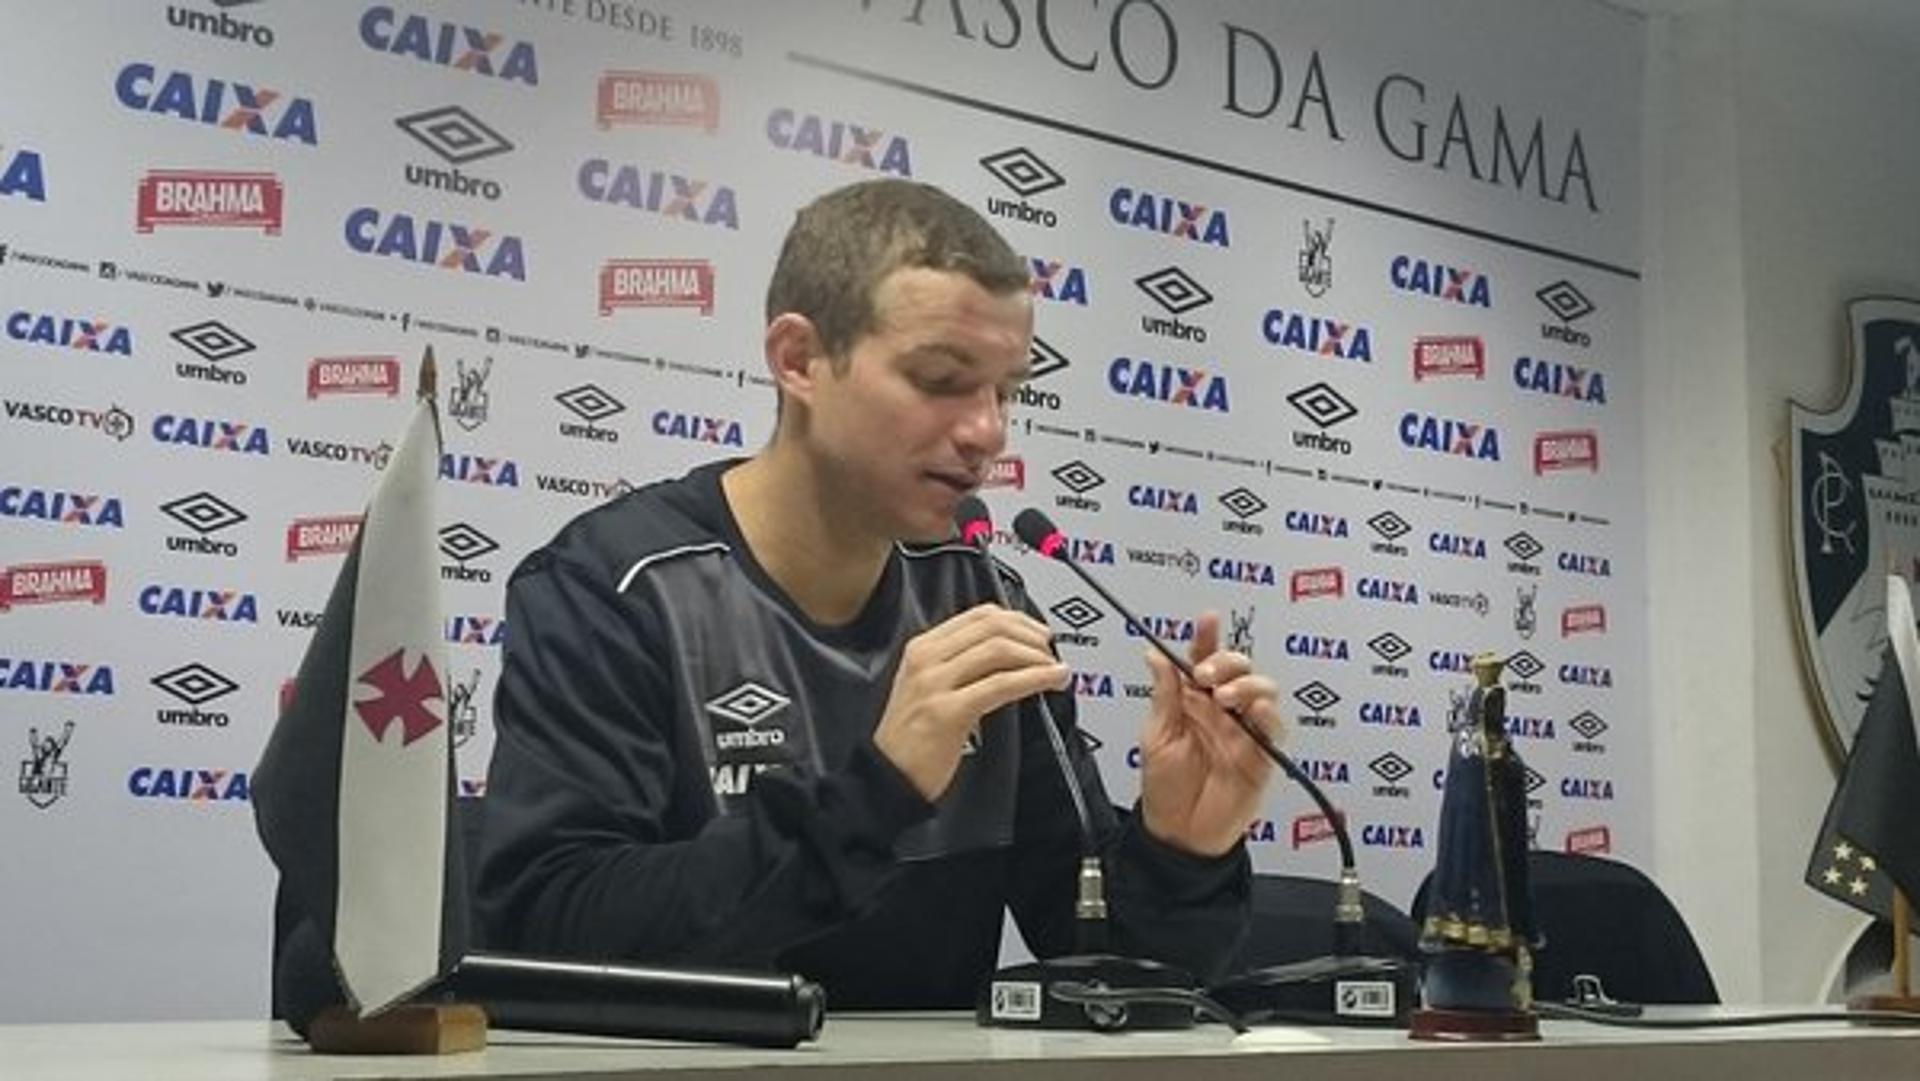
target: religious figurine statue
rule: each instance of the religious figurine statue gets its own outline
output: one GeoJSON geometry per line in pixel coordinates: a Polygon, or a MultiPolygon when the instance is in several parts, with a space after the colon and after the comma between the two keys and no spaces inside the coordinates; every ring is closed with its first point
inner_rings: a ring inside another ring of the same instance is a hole
{"type": "Polygon", "coordinates": [[[1529,881],[1525,767],[1506,736],[1505,692],[1498,682],[1505,662],[1491,654],[1480,654],[1471,663],[1475,683],[1469,695],[1455,695],[1448,726],[1451,743],[1442,800],[1436,863],[1429,887],[1419,946],[1427,956],[1421,1010],[1415,1014],[1412,1035],[1421,1039],[1472,1040],[1527,1040],[1539,1038],[1531,992],[1531,956],[1538,943],[1529,881]]]}

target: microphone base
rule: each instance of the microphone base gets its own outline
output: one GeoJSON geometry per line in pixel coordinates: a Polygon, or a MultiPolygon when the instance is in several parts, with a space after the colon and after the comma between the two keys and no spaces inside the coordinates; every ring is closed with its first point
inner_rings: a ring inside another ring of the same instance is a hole
{"type": "Polygon", "coordinates": [[[1416,966],[1402,959],[1364,956],[1332,956],[1245,972],[1208,989],[1210,997],[1249,1023],[1285,1023],[1408,1029],[1418,997],[1418,974],[1416,966]]]}
{"type": "Polygon", "coordinates": [[[1191,1003],[1158,1001],[1118,1003],[1077,1003],[1056,996],[1054,988],[1079,986],[1108,991],[1194,991],[1198,984],[1186,970],[1154,961],[1107,954],[1085,954],[1001,967],[982,989],[976,1008],[976,1022],[983,1027],[1116,1032],[1134,1030],[1174,1030],[1192,1028],[1196,1021],[1191,1003]]]}

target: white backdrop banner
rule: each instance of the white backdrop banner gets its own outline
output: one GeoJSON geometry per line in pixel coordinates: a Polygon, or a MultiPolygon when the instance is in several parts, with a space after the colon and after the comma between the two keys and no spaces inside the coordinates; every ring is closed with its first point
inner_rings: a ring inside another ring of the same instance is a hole
{"type": "MultiPolygon", "coordinates": [[[[1036,366],[990,499],[1000,519],[1039,505],[1160,633],[1179,640],[1210,609],[1283,685],[1295,752],[1347,814],[1370,888],[1404,907],[1432,861],[1448,707],[1474,651],[1507,654],[1512,732],[1531,769],[1535,845],[1647,862],[1651,854],[1638,317],[1641,29],[1633,18],[1581,0],[1529,3],[813,0],[776,4],[589,0],[399,4],[80,0],[15,9],[0,43],[0,446],[0,728],[19,771],[0,799],[0,843],[11,883],[0,899],[0,1021],[258,1015],[265,1006],[272,875],[252,833],[247,777],[405,411],[424,345],[440,355],[449,451],[442,463],[441,569],[463,787],[483,791],[507,574],[567,518],[631,487],[764,442],[774,409],[758,350],[766,276],[792,211],[830,187],[878,175],[932,181],[989,215],[1035,268],[1036,366]]],[[[1114,799],[1129,801],[1147,678],[1139,637],[1056,567],[1013,556],[1056,627],[1114,799]]],[[[1248,835],[1261,870],[1326,876],[1335,862],[1325,826],[1299,792],[1277,783],[1248,835]]]]}

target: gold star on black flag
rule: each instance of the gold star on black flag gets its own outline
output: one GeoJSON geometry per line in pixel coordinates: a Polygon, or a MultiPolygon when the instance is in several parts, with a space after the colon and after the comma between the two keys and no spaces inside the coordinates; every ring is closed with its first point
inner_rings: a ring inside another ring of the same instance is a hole
{"type": "Polygon", "coordinates": [[[1818,891],[1882,919],[1890,919],[1893,903],[1893,884],[1874,857],[1838,833],[1823,837],[1810,864],[1807,880],[1818,891]]]}

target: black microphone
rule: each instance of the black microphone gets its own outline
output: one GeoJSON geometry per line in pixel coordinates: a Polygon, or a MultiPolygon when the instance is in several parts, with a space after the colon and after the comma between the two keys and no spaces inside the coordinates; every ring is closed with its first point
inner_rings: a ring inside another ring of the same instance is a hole
{"type": "Polygon", "coordinates": [[[659,1038],[790,1048],[817,1038],[824,1018],[825,996],[819,985],[795,975],[662,968],[486,953],[467,954],[434,990],[443,997],[483,1007],[493,1027],[637,1038],[659,1038]]]}
{"type": "MultiPolygon", "coordinates": [[[[1365,913],[1354,848],[1344,819],[1315,781],[1274,744],[1266,732],[1238,709],[1222,709],[1285,774],[1306,792],[1332,828],[1341,858],[1334,917],[1334,956],[1245,974],[1211,989],[1221,1003],[1246,1015],[1323,1023],[1406,1024],[1412,1007],[1413,972],[1401,959],[1363,957],[1365,913]]],[[[1195,686],[1201,686],[1189,661],[1173,650],[1069,554],[1065,536],[1037,509],[1029,508],[1016,515],[1013,529],[1020,540],[1038,554],[1066,565],[1195,686]]]]}
{"type": "MultiPolygon", "coordinates": [[[[1071,802],[1080,834],[1082,852],[1075,901],[1074,954],[1000,968],[982,989],[976,1009],[977,1023],[989,1026],[1116,1031],[1124,1029],[1175,1029],[1192,1027],[1195,1009],[1225,1013],[1195,990],[1197,981],[1186,971],[1156,961],[1109,954],[1104,872],[1087,799],[1057,722],[1044,694],[1033,696],[1054,759],[1071,802]]],[[[990,511],[976,496],[967,496],[956,507],[955,522],[961,540],[985,561],[992,595],[1001,607],[1013,609],[988,546],[994,532],[990,511]]]]}

